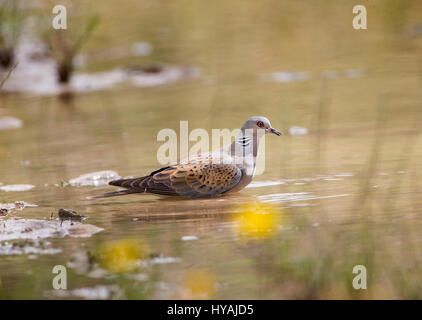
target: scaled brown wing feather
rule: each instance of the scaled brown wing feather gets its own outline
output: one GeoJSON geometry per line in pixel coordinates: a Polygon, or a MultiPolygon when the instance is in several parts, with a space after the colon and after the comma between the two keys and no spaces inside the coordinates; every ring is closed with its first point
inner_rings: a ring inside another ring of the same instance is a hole
{"type": "Polygon", "coordinates": [[[223,193],[231,189],[240,181],[242,174],[241,170],[232,164],[215,163],[208,159],[202,159],[200,158],[176,165],[163,168],[154,172],[149,176],[139,178],[118,180],[110,182],[111,185],[119,186],[133,190],[134,193],[139,192],[146,192],[165,195],[178,195],[194,197],[208,196],[212,196],[223,193]]]}

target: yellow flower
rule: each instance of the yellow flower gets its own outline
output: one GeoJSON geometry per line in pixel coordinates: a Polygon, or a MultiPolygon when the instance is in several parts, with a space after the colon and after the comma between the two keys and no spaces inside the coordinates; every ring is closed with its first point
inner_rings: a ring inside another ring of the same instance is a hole
{"type": "Polygon", "coordinates": [[[194,270],[190,270],[187,274],[185,278],[185,294],[184,298],[189,299],[207,299],[211,298],[214,294],[215,290],[215,278],[213,274],[209,270],[205,269],[196,269],[194,270]]]}
{"type": "Polygon", "coordinates": [[[139,265],[139,260],[144,256],[146,251],[144,245],[138,241],[134,240],[126,239],[115,241],[105,243],[101,245],[98,251],[98,254],[100,265],[109,271],[118,273],[123,272],[131,271],[136,269],[139,265]]]}
{"type": "Polygon", "coordinates": [[[282,221],[282,211],[276,209],[275,206],[269,204],[253,203],[247,203],[249,204],[244,204],[239,207],[239,213],[235,216],[235,220],[238,231],[243,235],[251,237],[258,237],[263,238],[268,237],[274,234],[278,226],[282,221]]]}

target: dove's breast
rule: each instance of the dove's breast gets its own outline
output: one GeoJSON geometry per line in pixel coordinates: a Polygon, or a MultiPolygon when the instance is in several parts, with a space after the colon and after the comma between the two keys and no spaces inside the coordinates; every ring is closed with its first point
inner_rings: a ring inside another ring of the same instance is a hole
{"type": "Polygon", "coordinates": [[[225,192],[226,193],[230,193],[237,192],[241,190],[247,186],[252,180],[253,179],[253,175],[249,175],[246,170],[242,169],[241,172],[242,174],[240,179],[238,183],[231,189],[225,192]]]}

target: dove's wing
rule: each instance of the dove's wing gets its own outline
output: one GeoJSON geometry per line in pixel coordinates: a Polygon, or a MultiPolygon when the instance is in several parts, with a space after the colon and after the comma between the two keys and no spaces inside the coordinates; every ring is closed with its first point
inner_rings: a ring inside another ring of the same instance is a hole
{"type": "Polygon", "coordinates": [[[172,167],[154,174],[153,178],[155,182],[162,183],[172,188],[178,195],[195,196],[211,196],[223,193],[233,188],[240,180],[242,176],[241,170],[235,166],[230,164],[207,162],[190,161],[189,162],[172,167]]]}
{"type": "Polygon", "coordinates": [[[139,178],[118,180],[110,182],[111,185],[120,186],[129,189],[133,193],[147,192],[151,193],[167,195],[178,195],[194,197],[211,196],[223,193],[233,188],[240,180],[242,176],[241,170],[232,164],[214,162],[209,158],[196,158],[176,165],[165,167],[159,170],[153,172],[148,176],[139,178]]]}

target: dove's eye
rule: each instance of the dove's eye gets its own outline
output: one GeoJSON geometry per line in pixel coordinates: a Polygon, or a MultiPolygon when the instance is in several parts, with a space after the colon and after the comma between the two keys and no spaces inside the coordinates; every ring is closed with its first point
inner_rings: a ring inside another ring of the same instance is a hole
{"type": "Polygon", "coordinates": [[[257,124],[258,127],[263,128],[264,127],[264,123],[262,121],[258,121],[257,124]]]}

